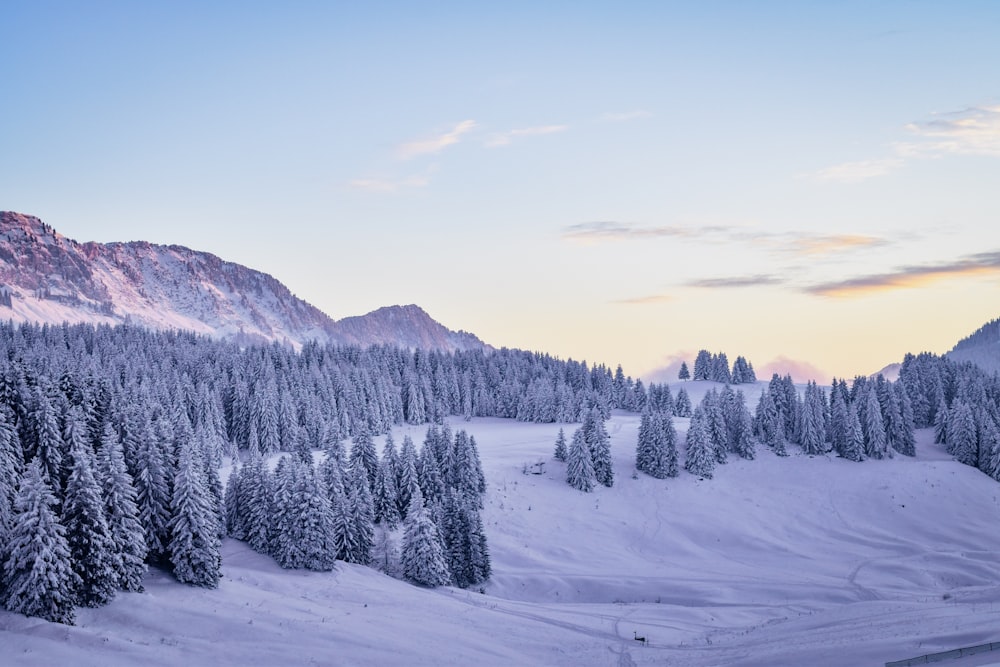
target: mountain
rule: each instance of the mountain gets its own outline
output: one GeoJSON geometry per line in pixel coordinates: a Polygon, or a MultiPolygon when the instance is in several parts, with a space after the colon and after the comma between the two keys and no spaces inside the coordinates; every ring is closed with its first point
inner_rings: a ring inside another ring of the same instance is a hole
{"type": "Polygon", "coordinates": [[[0,319],[58,324],[63,322],[105,324],[131,323],[155,329],[183,329],[243,344],[276,341],[298,347],[310,340],[340,344],[391,344],[403,347],[447,350],[487,348],[485,344],[472,334],[447,329],[416,305],[383,307],[366,315],[335,321],[315,307],[296,297],[286,286],[268,274],[178,245],[163,246],[140,241],[125,243],[79,243],[62,235],[36,217],[5,211],[0,213],[0,319]]]}
{"type": "Polygon", "coordinates": [[[945,355],[956,362],[971,362],[979,366],[988,372],[1000,372],[1000,319],[996,319],[989,322],[972,334],[958,342],[953,349],[945,355]]]}

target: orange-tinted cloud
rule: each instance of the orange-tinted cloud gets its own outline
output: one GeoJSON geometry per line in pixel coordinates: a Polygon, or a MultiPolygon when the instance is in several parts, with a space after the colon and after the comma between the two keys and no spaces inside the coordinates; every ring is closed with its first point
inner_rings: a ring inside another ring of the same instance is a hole
{"type": "Polygon", "coordinates": [[[811,363],[780,356],[760,366],[755,368],[755,373],[759,381],[769,381],[773,374],[777,374],[782,377],[787,374],[792,376],[794,382],[803,383],[811,380],[821,384],[828,383],[832,376],[811,363]]]}
{"type": "Polygon", "coordinates": [[[969,255],[951,262],[928,265],[903,267],[893,272],[856,277],[845,280],[819,284],[806,287],[804,291],[813,295],[836,297],[859,297],[886,291],[919,287],[950,279],[988,275],[1000,275],[1000,250],[969,255]]]}
{"type": "Polygon", "coordinates": [[[887,245],[888,241],[884,238],[866,235],[846,234],[842,235],[816,236],[803,236],[791,240],[788,245],[789,252],[805,256],[813,256],[887,245]]]}

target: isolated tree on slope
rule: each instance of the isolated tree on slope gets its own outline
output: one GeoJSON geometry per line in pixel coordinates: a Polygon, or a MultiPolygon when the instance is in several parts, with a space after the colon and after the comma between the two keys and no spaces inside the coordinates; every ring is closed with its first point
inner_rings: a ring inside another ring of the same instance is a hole
{"type": "Polygon", "coordinates": [[[404,577],[414,583],[430,587],[445,585],[451,582],[451,575],[444,554],[442,542],[438,530],[424,506],[422,494],[417,490],[410,500],[401,548],[401,564],[404,577]]]}
{"type": "Polygon", "coordinates": [[[568,454],[566,439],[564,431],[561,427],[560,429],[555,444],[554,457],[556,460],[566,462],[568,454]]]}
{"type": "Polygon", "coordinates": [[[14,505],[13,525],[8,534],[7,555],[3,570],[3,605],[10,611],[70,625],[75,622],[74,596],[81,583],[79,577],[73,570],[64,528],[59,522],[53,510],[56,500],[43,474],[41,462],[35,457],[25,472],[14,505]]]}
{"type": "Polygon", "coordinates": [[[200,457],[193,443],[189,441],[182,446],[179,453],[178,467],[174,482],[172,502],[172,515],[169,526],[171,536],[169,545],[170,559],[174,567],[174,574],[180,581],[214,589],[219,583],[221,562],[217,515],[213,510],[209,493],[205,485],[200,457]]]}
{"type": "Polygon", "coordinates": [[[568,454],[567,465],[567,483],[578,490],[591,493],[596,482],[594,472],[591,454],[584,438],[583,431],[581,427],[574,432],[568,454]]]}
{"type": "Polygon", "coordinates": [[[100,490],[92,471],[88,444],[72,435],[72,448],[70,452],[71,469],[64,501],[62,521],[65,529],[73,567],[80,579],[80,584],[76,591],[76,603],[83,606],[94,607],[104,605],[113,599],[118,585],[115,563],[115,545],[108,528],[100,490]]]}
{"type": "Polygon", "coordinates": [[[682,381],[690,380],[691,375],[686,362],[682,361],[682,363],[678,375],[678,379],[682,381]]]}

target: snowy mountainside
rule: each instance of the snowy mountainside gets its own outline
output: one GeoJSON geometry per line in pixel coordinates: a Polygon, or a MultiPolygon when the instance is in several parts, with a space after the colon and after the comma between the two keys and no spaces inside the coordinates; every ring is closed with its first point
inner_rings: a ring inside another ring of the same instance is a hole
{"type": "Polygon", "coordinates": [[[22,322],[118,324],[129,323],[155,329],[182,329],[242,343],[277,341],[298,346],[311,340],[341,344],[384,344],[447,350],[484,348],[484,344],[472,334],[449,331],[417,306],[394,306],[337,322],[290,292],[288,288],[270,275],[178,245],[164,246],[145,242],[111,243],[80,243],[65,237],[35,217],[7,211],[0,212],[0,319],[22,322]]]}
{"type": "MultiPolygon", "coordinates": [[[[214,591],[182,586],[158,569],[147,575],[146,592],[121,594],[104,609],[78,609],[77,627],[65,627],[0,611],[5,652],[16,664],[171,665],[182,664],[519,665],[832,666],[869,665],[999,639],[1000,611],[1000,494],[995,480],[953,460],[926,430],[918,432],[917,457],[856,463],[830,456],[806,456],[794,445],[783,459],[760,447],[756,460],[731,459],[708,481],[686,473],[663,481],[633,472],[639,415],[616,412],[609,423],[616,485],[582,494],[565,484],[566,466],[551,459],[558,429],[571,433],[575,425],[535,424],[499,419],[450,420],[476,438],[488,485],[483,516],[489,538],[494,575],[482,590],[416,588],[359,566],[340,563],[329,573],[284,570],[238,541],[225,540],[221,588],[214,591]],[[536,461],[545,461],[541,475],[523,473],[536,461]]],[[[407,435],[420,442],[427,426],[394,427],[396,443],[407,435]]],[[[695,403],[717,383],[684,382],[695,403]]],[[[765,383],[744,386],[749,403],[755,400],[765,383]]],[[[689,419],[674,419],[682,443],[689,419]]]]}
{"type": "Polygon", "coordinates": [[[996,319],[989,322],[972,334],[958,342],[952,350],[945,355],[956,362],[971,362],[989,373],[1000,372],[1000,319],[996,319]]]}

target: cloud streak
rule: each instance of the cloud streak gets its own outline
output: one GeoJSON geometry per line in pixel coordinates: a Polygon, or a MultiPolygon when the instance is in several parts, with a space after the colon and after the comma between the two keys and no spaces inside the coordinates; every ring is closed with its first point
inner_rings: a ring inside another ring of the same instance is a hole
{"type": "Polygon", "coordinates": [[[672,296],[668,294],[655,294],[645,296],[621,299],[613,301],[612,303],[622,305],[647,305],[670,302],[674,300],[672,296]]]}
{"type": "Polygon", "coordinates": [[[883,237],[858,234],[822,235],[803,232],[769,232],[748,228],[725,225],[685,226],[680,225],[640,226],[614,221],[595,221],[565,226],[560,237],[567,241],[590,245],[614,242],[638,241],[664,238],[719,243],[749,243],[758,244],[776,251],[802,257],[814,257],[848,252],[889,245],[891,241],[883,237]]]}
{"type": "Polygon", "coordinates": [[[401,144],[396,150],[397,157],[402,160],[408,160],[423,155],[438,153],[448,147],[458,143],[463,135],[473,130],[477,125],[474,120],[466,120],[459,123],[449,131],[432,137],[412,141],[401,144]]]}
{"type": "Polygon", "coordinates": [[[777,276],[762,274],[758,275],[700,279],[687,282],[684,286],[689,287],[715,289],[741,288],[778,285],[784,284],[785,280],[777,276]]]}
{"type": "Polygon", "coordinates": [[[887,273],[866,275],[839,281],[818,284],[806,287],[803,291],[813,295],[828,297],[847,298],[862,297],[882,292],[920,287],[951,279],[992,275],[1000,275],[1000,250],[969,255],[950,262],[913,266],[906,266],[887,273]]]}
{"type": "Polygon", "coordinates": [[[423,188],[428,186],[431,181],[430,176],[433,171],[433,166],[422,173],[414,174],[406,177],[394,179],[378,178],[360,178],[349,181],[347,185],[352,189],[375,194],[392,194],[407,190],[423,188]]]}
{"type": "Polygon", "coordinates": [[[522,137],[547,135],[564,132],[569,129],[569,125],[545,125],[514,129],[503,133],[494,135],[483,144],[488,148],[495,148],[509,145],[514,139],[522,137]]]}

